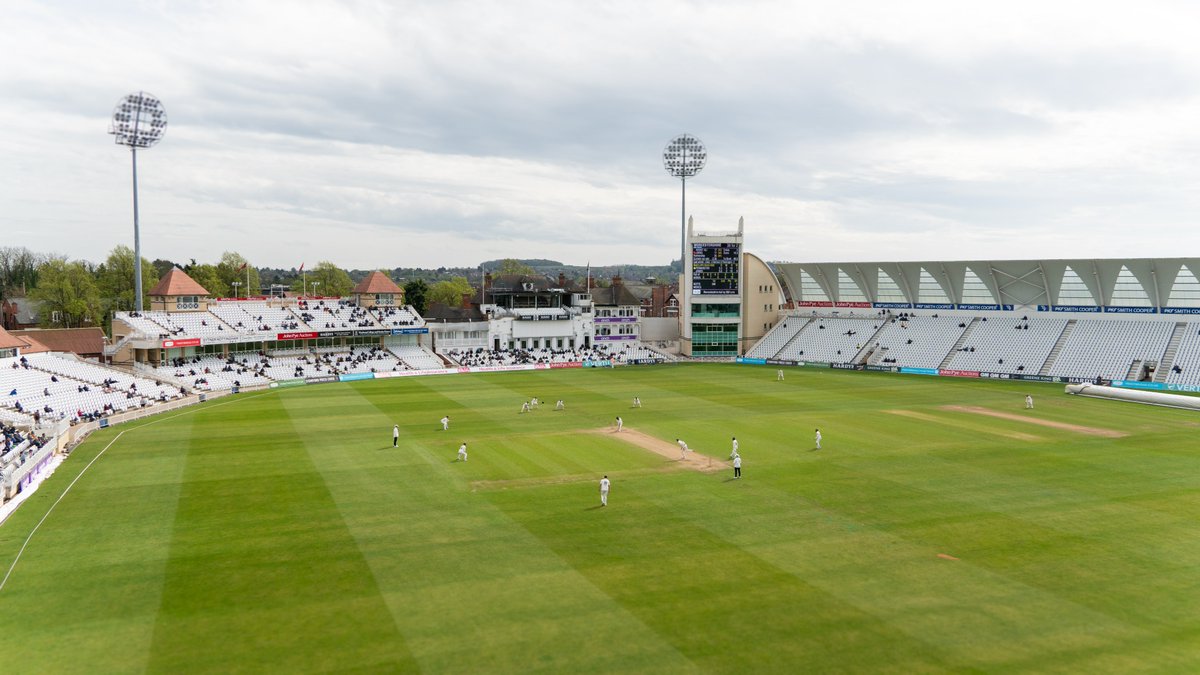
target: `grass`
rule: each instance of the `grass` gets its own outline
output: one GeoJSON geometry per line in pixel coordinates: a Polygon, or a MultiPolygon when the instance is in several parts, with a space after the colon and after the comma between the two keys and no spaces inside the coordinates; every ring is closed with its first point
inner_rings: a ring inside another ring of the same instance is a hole
{"type": "Polygon", "coordinates": [[[1064,396],[1060,386],[797,369],[775,383],[775,368],[726,365],[677,366],[416,378],[316,386],[226,398],[183,412],[98,432],[0,529],[0,565],[6,570],[33,527],[89,461],[113,442],[40,527],[0,595],[4,659],[24,672],[387,671],[466,672],[1131,672],[1200,671],[1200,463],[1196,413],[1064,396]],[[611,424],[618,414],[633,428],[723,459],[733,434],[741,441],[744,478],[690,471],[608,434],[581,433],[611,424]],[[943,408],[967,404],[1048,420],[1129,432],[1111,439],[943,408]],[[609,508],[599,509],[597,479],[606,472],[614,479],[609,508]],[[522,416],[519,403],[533,396],[552,403],[522,416]],[[463,440],[470,444],[470,462],[452,461],[463,440]],[[812,431],[824,431],[823,451],[812,451],[812,431]],[[391,449],[392,424],[401,425],[401,448],[391,449]],[[1036,410],[1022,410],[1026,392],[1034,393],[1036,410]],[[443,413],[453,418],[449,433],[439,429],[443,413]]]}

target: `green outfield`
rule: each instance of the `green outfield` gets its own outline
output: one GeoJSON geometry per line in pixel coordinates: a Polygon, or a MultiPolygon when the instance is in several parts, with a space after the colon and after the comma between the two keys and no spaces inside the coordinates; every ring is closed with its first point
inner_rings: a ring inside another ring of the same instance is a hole
{"type": "Polygon", "coordinates": [[[1061,386],[790,368],[783,383],[768,366],[685,365],[401,378],[243,394],[95,433],[0,530],[0,568],[6,572],[29,534],[89,462],[104,450],[36,531],[0,594],[0,670],[7,672],[228,672],[383,671],[496,673],[559,672],[1198,672],[1200,660],[1200,414],[1067,396],[1061,386]],[[619,414],[628,428],[724,461],[733,435],[740,440],[744,477],[733,481],[732,470],[695,471],[605,430],[619,414]],[[605,472],[613,482],[608,508],[599,508],[598,481],[605,472]],[[521,402],[535,396],[544,402],[540,410],[520,415],[521,402]],[[461,441],[469,443],[470,461],[454,462],[461,441]],[[815,427],[823,430],[823,450],[812,449],[815,427]],[[392,424],[400,424],[400,448],[392,449],[392,424]],[[1035,410],[1023,410],[1025,393],[1035,396],[1035,410]]]}

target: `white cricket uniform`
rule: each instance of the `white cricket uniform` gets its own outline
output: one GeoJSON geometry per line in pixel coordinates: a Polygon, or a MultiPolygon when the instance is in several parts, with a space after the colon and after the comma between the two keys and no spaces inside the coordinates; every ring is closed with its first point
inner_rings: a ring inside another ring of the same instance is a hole
{"type": "Polygon", "coordinates": [[[815,431],[815,445],[817,449],[821,449],[821,445],[822,435],[820,431],[815,431]]]}
{"type": "Polygon", "coordinates": [[[679,439],[678,443],[680,447],[681,451],[681,459],[686,458],[686,454],[689,450],[689,449],[685,441],[679,439]]]}
{"type": "Polygon", "coordinates": [[[459,446],[458,453],[458,459],[465,462],[468,459],[467,446],[465,443],[459,446]]]}
{"type": "Polygon", "coordinates": [[[449,423],[450,421],[448,417],[443,417],[440,421],[442,425],[443,431],[448,430],[449,423]]]}
{"type": "Polygon", "coordinates": [[[616,421],[617,431],[619,432],[622,430],[623,426],[623,422],[622,418],[618,417],[617,416],[616,421]]]}
{"type": "Polygon", "coordinates": [[[1033,409],[1034,406],[1032,396],[1027,395],[1025,399],[1025,405],[1026,409],[1033,409]]]}
{"type": "Polygon", "coordinates": [[[610,486],[610,480],[606,477],[600,481],[600,493],[601,501],[602,505],[607,505],[607,498],[610,486]]]}
{"type": "Polygon", "coordinates": [[[731,458],[738,457],[739,442],[735,439],[732,440],[732,445],[731,458]]]}

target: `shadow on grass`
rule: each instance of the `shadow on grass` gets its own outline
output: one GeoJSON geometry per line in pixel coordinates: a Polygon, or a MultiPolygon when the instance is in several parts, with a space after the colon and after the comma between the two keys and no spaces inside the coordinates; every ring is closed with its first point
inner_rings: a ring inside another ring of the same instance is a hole
{"type": "Polygon", "coordinates": [[[602,505],[595,505],[591,507],[588,507],[582,510],[584,510],[589,511],[604,508],[604,505],[600,504],[602,505]]]}

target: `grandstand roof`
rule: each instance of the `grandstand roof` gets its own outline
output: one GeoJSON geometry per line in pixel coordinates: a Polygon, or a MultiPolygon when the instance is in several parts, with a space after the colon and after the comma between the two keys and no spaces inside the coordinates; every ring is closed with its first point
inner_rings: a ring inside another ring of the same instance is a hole
{"type": "Polygon", "coordinates": [[[97,355],[103,353],[105,338],[103,330],[98,327],[54,329],[45,329],[13,331],[14,335],[26,340],[32,340],[44,346],[48,351],[68,352],[80,355],[97,355]]]}
{"type": "Polygon", "coordinates": [[[179,268],[175,267],[170,270],[147,295],[154,296],[189,296],[193,295],[204,296],[210,295],[209,291],[205,289],[179,268]]]}
{"type": "Polygon", "coordinates": [[[786,286],[789,298],[801,306],[840,303],[899,305],[942,304],[1064,307],[1167,308],[1200,306],[1200,258],[1131,258],[1123,259],[1056,259],[1034,260],[807,263],[777,262],[771,264],[786,286]]]}
{"type": "Polygon", "coordinates": [[[356,294],[373,294],[384,293],[398,294],[403,293],[402,289],[389,278],[382,271],[373,271],[365,278],[355,286],[352,292],[356,294]]]}
{"type": "Polygon", "coordinates": [[[29,346],[27,342],[11,334],[1,326],[0,329],[0,348],[6,349],[17,348],[23,349],[29,346]]]}
{"type": "Polygon", "coordinates": [[[641,305],[640,299],[621,283],[617,283],[605,288],[593,288],[591,295],[594,306],[620,306],[641,305]]]}

